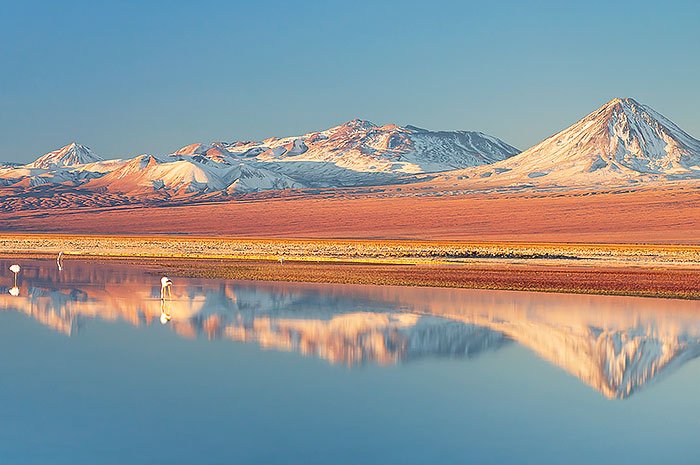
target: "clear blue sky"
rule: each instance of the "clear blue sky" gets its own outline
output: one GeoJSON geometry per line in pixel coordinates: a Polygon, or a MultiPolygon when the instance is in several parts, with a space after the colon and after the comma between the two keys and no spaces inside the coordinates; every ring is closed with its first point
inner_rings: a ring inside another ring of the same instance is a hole
{"type": "Polygon", "coordinates": [[[329,127],[356,117],[379,123],[413,124],[431,129],[482,130],[523,149],[560,130],[612,98],[630,96],[659,110],[696,138],[700,138],[700,2],[631,1],[627,2],[522,2],[400,1],[305,2],[301,1],[199,2],[66,2],[0,0],[0,160],[27,161],[76,139],[106,157],[133,156],[142,153],[167,153],[187,144],[200,141],[250,139],[299,134],[329,127]]]}

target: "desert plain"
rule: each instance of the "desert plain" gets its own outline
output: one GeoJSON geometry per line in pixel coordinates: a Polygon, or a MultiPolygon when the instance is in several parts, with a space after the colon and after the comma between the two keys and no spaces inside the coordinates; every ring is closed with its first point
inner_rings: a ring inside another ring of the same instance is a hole
{"type": "Polygon", "coordinates": [[[136,260],[152,265],[154,273],[244,279],[506,289],[691,298],[700,296],[700,188],[686,184],[661,188],[622,188],[536,192],[502,192],[446,195],[444,187],[436,195],[402,196],[385,189],[375,193],[347,191],[313,195],[257,196],[237,200],[158,206],[135,202],[125,206],[99,208],[87,207],[40,208],[1,212],[0,253],[5,256],[53,256],[63,250],[66,259],[105,259],[136,260]]]}

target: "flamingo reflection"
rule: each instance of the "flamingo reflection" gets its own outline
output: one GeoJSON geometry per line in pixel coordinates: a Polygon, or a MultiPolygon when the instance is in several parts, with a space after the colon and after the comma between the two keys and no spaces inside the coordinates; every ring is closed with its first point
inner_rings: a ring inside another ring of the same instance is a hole
{"type": "Polygon", "coordinates": [[[171,289],[172,285],[172,281],[167,277],[165,276],[161,278],[161,312],[160,321],[164,326],[171,318],[171,316],[167,309],[166,300],[166,294],[172,300],[172,293],[171,289]]]}
{"type": "Polygon", "coordinates": [[[171,318],[171,316],[167,309],[166,303],[164,299],[162,299],[161,302],[161,306],[160,311],[161,309],[160,321],[163,325],[167,324],[168,320],[169,322],[171,318]]]}

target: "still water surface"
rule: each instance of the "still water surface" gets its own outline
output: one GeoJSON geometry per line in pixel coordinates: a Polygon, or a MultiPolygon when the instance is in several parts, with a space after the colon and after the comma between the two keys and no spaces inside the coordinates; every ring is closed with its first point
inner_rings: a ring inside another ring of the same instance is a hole
{"type": "Polygon", "coordinates": [[[172,296],[161,306],[159,277],[146,268],[126,264],[67,261],[60,272],[54,261],[19,260],[18,297],[9,293],[15,282],[7,261],[0,261],[0,464],[313,463],[522,463],[543,464],[698,463],[700,459],[700,302],[618,297],[564,295],[497,291],[255,282],[173,278],[172,296]]]}

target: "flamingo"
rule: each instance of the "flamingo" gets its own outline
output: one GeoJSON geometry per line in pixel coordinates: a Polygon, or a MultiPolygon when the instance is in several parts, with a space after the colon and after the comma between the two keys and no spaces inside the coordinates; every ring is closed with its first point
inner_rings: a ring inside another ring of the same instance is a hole
{"type": "Polygon", "coordinates": [[[9,293],[13,296],[18,296],[19,294],[19,289],[17,286],[17,276],[21,269],[21,268],[18,264],[14,264],[9,267],[9,268],[14,274],[14,287],[12,287],[9,291],[9,293]]]}
{"type": "Polygon", "coordinates": [[[20,272],[21,268],[18,264],[14,264],[9,267],[9,269],[14,273],[15,277],[15,288],[17,284],[17,274],[20,272]]]}
{"type": "Polygon", "coordinates": [[[165,276],[161,278],[161,300],[165,300],[166,293],[171,299],[172,297],[171,289],[172,283],[172,281],[167,277],[165,276]]]}

